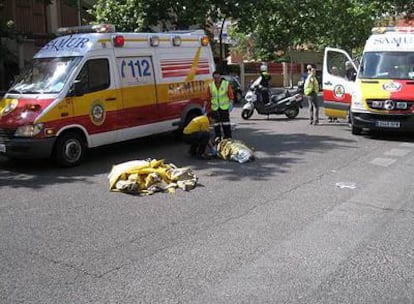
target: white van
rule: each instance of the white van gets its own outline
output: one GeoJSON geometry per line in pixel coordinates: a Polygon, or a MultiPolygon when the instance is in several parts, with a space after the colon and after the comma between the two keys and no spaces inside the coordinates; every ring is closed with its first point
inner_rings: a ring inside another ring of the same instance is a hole
{"type": "Polygon", "coordinates": [[[366,43],[360,63],[356,65],[345,51],[332,48],[325,48],[325,54],[323,72],[323,86],[325,106],[325,115],[332,117],[344,117],[349,116],[353,134],[361,134],[363,129],[380,130],[414,131],[414,28],[408,27],[385,27],[381,28],[373,28],[372,33],[366,43]],[[347,77],[346,67],[351,67],[357,77],[347,77]],[[338,72],[334,75],[331,68],[335,66],[338,72]]]}
{"type": "Polygon", "coordinates": [[[49,42],[35,55],[29,68],[22,73],[0,102],[0,153],[11,158],[44,158],[53,157],[60,166],[74,166],[79,164],[88,148],[114,143],[148,135],[180,129],[195,116],[201,114],[207,91],[215,67],[212,53],[208,38],[203,31],[194,31],[169,33],[116,33],[111,25],[96,25],[61,29],[60,32],[67,34],[49,42]]]}

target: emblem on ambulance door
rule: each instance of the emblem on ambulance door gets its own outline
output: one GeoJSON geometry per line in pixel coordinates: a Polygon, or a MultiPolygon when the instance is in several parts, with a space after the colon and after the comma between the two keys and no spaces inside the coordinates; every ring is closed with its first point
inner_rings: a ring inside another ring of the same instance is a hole
{"type": "Polygon", "coordinates": [[[102,125],[105,119],[105,114],[106,116],[105,110],[102,104],[98,102],[94,102],[91,109],[90,114],[91,121],[97,126],[102,125]]]}
{"type": "Polygon", "coordinates": [[[338,99],[343,99],[345,96],[345,89],[343,85],[336,85],[333,90],[333,92],[334,96],[338,99]]]}

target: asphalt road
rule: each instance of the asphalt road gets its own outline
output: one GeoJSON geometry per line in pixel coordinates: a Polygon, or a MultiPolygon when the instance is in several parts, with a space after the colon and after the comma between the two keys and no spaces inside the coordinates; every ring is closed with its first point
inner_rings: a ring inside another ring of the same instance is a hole
{"type": "Polygon", "coordinates": [[[412,181],[414,170],[414,142],[412,135],[378,134],[352,135],[346,123],[329,124],[324,116],[319,126],[309,126],[305,108],[296,120],[288,120],[282,116],[254,116],[248,121],[241,120],[239,107],[230,114],[235,125],[234,136],[255,147],[257,160],[244,164],[215,159],[209,161],[193,160],[186,155],[187,147],[167,134],[92,150],[83,166],[70,169],[60,169],[45,161],[8,162],[0,158],[0,303],[316,303],[414,303],[414,187],[412,181]],[[192,191],[173,194],[158,193],[151,196],[138,196],[109,192],[107,176],[113,164],[149,157],[162,158],[179,166],[191,166],[199,178],[199,185],[192,191]]]}

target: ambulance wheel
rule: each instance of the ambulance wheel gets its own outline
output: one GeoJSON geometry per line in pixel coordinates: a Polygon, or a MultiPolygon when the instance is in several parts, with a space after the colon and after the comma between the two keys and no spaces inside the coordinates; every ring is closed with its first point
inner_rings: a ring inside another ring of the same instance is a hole
{"type": "Polygon", "coordinates": [[[200,113],[190,112],[189,112],[186,117],[184,124],[183,129],[191,122],[191,120],[200,115],[200,113]]]}
{"type": "Polygon", "coordinates": [[[255,110],[244,109],[241,114],[241,117],[246,120],[250,118],[253,115],[254,111],[255,110]]]}
{"type": "Polygon", "coordinates": [[[288,119],[293,119],[297,117],[299,113],[299,107],[297,107],[293,109],[289,109],[285,111],[285,114],[288,119]]]}
{"type": "Polygon", "coordinates": [[[54,153],[54,157],[57,164],[62,167],[71,167],[78,166],[82,161],[86,152],[86,147],[84,139],[79,133],[73,132],[66,132],[59,136],[56,142],[54,153]]]}
{"type": "Polygon", "coordinates": [[[352,134],[355,135],[361,135],[362,131],[362,129],[354,126],[354,125],[351,126],[352,130],[352,134]]]}
{"type": "Polygon", "coordinates": [[[189,124],[192,119],[200,115],[202,113],[189,112],[186,116],[184,122],[181,127],[173,132],[173,133],[175,140],[179,141],[182,140],[182,136],[184,128],[189,124]]]}

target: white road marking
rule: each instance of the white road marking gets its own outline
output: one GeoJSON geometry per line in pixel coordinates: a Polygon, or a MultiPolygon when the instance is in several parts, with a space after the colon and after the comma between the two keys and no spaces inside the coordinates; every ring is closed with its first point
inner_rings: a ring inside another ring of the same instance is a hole
{"type": "Polygon", "coordinates": [[[371,164],[380,166],[385,167],[387,167],[394,163],[396,161],[395,159],[383,158],[376,158],[370,162],[371,164]]]}
{"type": "Polygon", "coordinates": [[[401,143],[400,146],[403,147],[414,148],[414,143],[401,143]]]}
{"type": "Polygon", "coordinates": [[[392,156],[396,156],[400,157],[405,156],[411,152],[411,150],[405,149],[391,149],[391,150],[384,153],[386,155],[392,156]]]}

